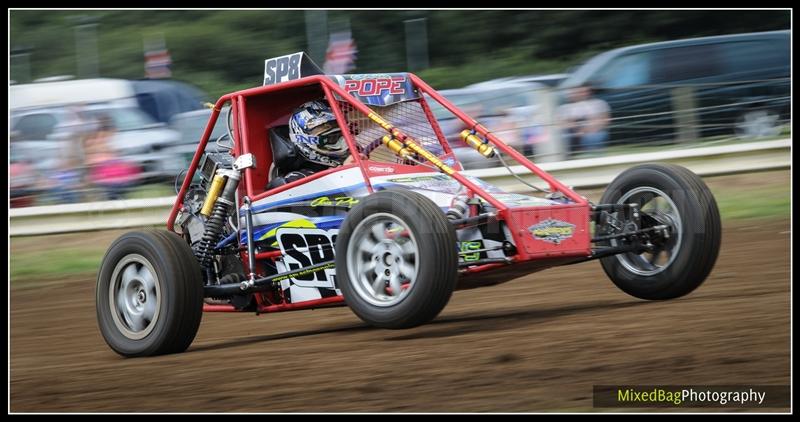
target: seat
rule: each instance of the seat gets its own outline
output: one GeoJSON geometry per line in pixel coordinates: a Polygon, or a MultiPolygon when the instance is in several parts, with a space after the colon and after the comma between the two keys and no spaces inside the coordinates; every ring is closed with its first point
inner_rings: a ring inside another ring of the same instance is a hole
{"type": "Polygon", "coordinates": [[[317,171],[323,170],[325,168],[316,164],[308,162],[305,158],[298,150],[294,143],[289,140],[289,125],[283,125],[271,128],[268,130],[273,157],[273,166],[270,171],[269,180],[265,190],[269,190],[288,183],[286,179],[287,175],[292,180],[312,174],[317,171]]]}
{"type": "Polygon", "coordinates": [[[300,169],[304,161],[302,156],[298,152],[296,147],[289,139],[289,125],[271,127],[268,132],[270,141],[274,165],[277,170],[277,175],[284,175],[292,171],[300,169]]]}

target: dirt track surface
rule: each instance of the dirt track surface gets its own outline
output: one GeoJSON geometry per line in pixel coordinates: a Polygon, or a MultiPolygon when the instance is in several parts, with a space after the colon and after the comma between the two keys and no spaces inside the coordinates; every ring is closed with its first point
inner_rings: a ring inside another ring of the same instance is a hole
{"type": "Polygon", "coordinates": [[[625,295],[608,280],[597,261],[548,270],[498,286],[456,292],[442,314],[433,322],[411,330],[397,331],[368,328],[345,307],[255,316],[251,314],[205,314],[197,337],[187,353],[152,358],[123,359],[109,349],[98,332],[94,307],[94,278],[89,276],[57,281],[15,281],[11,287],[10,411],[215,412],[512,412],[613,410],[592,408],[592,384],[789,384],[790,358],[789,319],[789,220],[724,223],[722,250],[714,270],[705,284],[687,297],[667,302],[646,302],[625,295]]]}

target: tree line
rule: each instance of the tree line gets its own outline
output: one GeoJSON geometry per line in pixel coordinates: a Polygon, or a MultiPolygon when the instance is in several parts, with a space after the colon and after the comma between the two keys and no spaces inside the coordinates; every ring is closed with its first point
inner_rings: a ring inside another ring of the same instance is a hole
{"type": "MultiPolygon", "coordinates": [[[[381,10],[327,11],[328,29],[343,22],[348,24],[358,49],[355,73],[407,71],[404,20],[426,18],[430,67],[415,71],[436,88],[451,88],[498,77],[563,72],[601,50],[640,43],[703,36],[790,28],[790,11],[770,10],[683,10],[646,11],[560,10],[491,11],[475,10],[381,10]]],[[[259,85],[263,77],[263,59],[308,49],[306,11],[266,10],[260,11],[150,10],[109,11],[84,10],[44,11],[12,10],[10,14],[10,46],[12,50],[12,79],[24,80],[59,75],[75,75],[77,67],[75,27],[78,20],[88,18],[95,23],[100,77],[142,78],[144,74],[143,42],[146,37],[162,36],[171,55],[173,78],[198,85],[214,97],[230,91],[259,85]],[[14,51],[28,51],[25,75],[14,64],[14,51]]]]}

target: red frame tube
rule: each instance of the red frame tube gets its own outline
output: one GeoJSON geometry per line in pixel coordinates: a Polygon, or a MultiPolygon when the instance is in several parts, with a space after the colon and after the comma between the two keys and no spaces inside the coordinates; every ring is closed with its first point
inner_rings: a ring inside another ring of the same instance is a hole
{"type": "MultiPolygon", "coordinates": [[[[250,153],[249,142],[249,135],[247,123],[247,119],[245,117],[245,100],[243,96],[239,95],[236,102],[237,108],[237,120],[240,130],[239,135],[241,139],[241,146],[242,154],[245,155],[250,153]]],[[[244,172],[243,179],[247,195],[251,200],[253,197],[252,176],[252,168],[246,168],[244,172]]]]}
{"type": "Polygon", "coordinates": [[[588,205],[588,201],[564,185],[534,164],[517,151],[507,145],[496,137],[478,122],[462,112],[446,99],[414,74],[408,73],[409,77],[422,92],[428,94],[448,110],[465,123],[469,125],[478,133],[492,142],[492,145],[508,155],[549,184],[551,189],[559,191],[578,204],[583,205],[588,205]]]}
{"type": "Polygon", "coordinates": [[[292,188],[323,177],[333,173],[345,170],[357,165],[353,163],[318,172],[311,175],[274,188],[256,195],[251,199],[253,202],[284,191],[292,188]]]}
{"type": "Polygon", "coordinates": [[[199,143],[177,197],[175,203],[170,212],[167,223],[167,229],[174,232],[174,223],[177,213],[182,205],[185,194],[193,178],[200,160],[205,150],[208,141],[221,111],[222,106],[232,98],[232,93],[221,97],[215,104],[208,122],[199,143]]]}
{"type": "Polygon", "coordinates": [[[472,274],[473,273],[478,273],[498,268],[507,266],[509,264],[501,263],[490,263],[486,264],[477,266],[465,269],[464,272],[472,274]]]}
{"type": "MultiPolygon", "coordinates": [[[[437,137],[442,145],[444,154],[449,154],[453,152],[448,142],[432,112],[426,100],[422,94],[419,98],[419,103],[437,137]]],[[[459,165],[460,168],[460,162],[459,165]]]]}
{"type": "MultiPolygon", "coordinates": [[[[342,296],[332,296],[330,297],[306,301],[296,303],[282,304],[264,305],[259,302],[257,308],[257,313],[268,313],[288,311],[311,309],[320,307],[340,304],[344,304],[344,300],[342,296]]],[[[203,304],[203,312],[242,312],[231,305],[221,305],[203,304]]]]}
{"type": "Polygon", "coordinates": [[[204,303],[203,308],[203,312],[242,312],[238,310],[232,305],[215,305],[204,303]]]}
{"type": "Polygon", "coordinates": [[[274,251],[270,251],[266,252],[256,253],[255,256],[257,260],[262,259],[274,259],[283,256],[282,252],[280,250],[276,250],[274,251]]]}
{"type": "MultiPolygon", "coordinates": [[[[362,173],[366,187],[369,193],[373,193],[373,189],[371,185],[370,180],[362,160],[361,156],[358,152],[357,144],[350,131],[351,130],[342,130],[342,134],[343,134],[351,152],[351,155],[354,159],[355,165],[358,165],[362,173]]],[[[337,101],[329,101],[331,107],[338,122],[346,122],[345,117],[337,101]]],[[[322,87],[325,94],[326,98],[335,99],[327,85],[322,84],[322,87]]]]}
{"type": "Polygon", "coordinates": [[[261,313],[279,312],[286,311],[310,309],[328,305],[339,304],[344,304],[344,300],[343,296],[332,296],[330,297],[294,303],[289,303],[270,305],[259,305],[257,309],[261,313]]]}

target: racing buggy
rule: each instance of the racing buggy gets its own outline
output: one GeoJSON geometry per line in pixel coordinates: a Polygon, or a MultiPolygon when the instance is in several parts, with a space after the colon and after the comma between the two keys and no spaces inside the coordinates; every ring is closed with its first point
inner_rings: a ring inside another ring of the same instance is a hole
{"type": "Polygon", "coordinates": [[[132,231],[115,240],[103,258],[96,285],[96,310],[100,331],[110,348],[128,358],[186,351],[196,335],[203,312],[253,312],[257,314],[346,305],[368,325],[391,329],[411,328],[434,319],[448,302],[454,290],[496,285],[551,267],[598,259],[609,279],[624,292],[641,299],[662,300],[688,295],[706,279],[717,258],[721,236],[720,215],[714,198],[702,179],[683,167],[661,164],[638,165],[617,175],[596,205],[549,175],[411,73],[324,75],[302,52],[265,61],[265,85],[232,93],[219,98],[181,185],[164,230],[132,231]],[[287,138],[289,117],[300,105],[319,98],[328,101],[353,160],[287,183],[283,176],[302,165],[303,158],[287,138]],[[485,157],[497,158],[511,172],[507,161],[517,162],[513,175],[529,194],[509,192],[465,173],[432,112],[435,101],[465,124],[460,139],[485,157]],[[219,148],[205,148],[220,115],[225,116],[226,134],[216,140],[219,148]]]}

